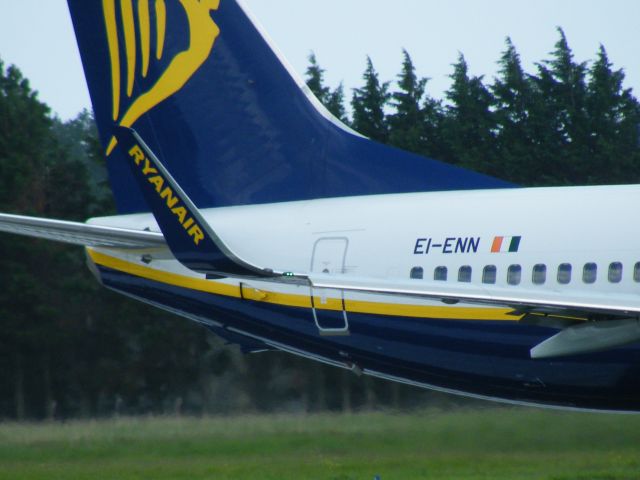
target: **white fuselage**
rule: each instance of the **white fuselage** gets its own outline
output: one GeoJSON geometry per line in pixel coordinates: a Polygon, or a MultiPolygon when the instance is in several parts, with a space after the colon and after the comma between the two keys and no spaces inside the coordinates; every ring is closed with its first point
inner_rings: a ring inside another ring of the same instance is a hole
{"type": "MultiPolygon", "coordinates": [[[[640,308],[640,249],[637,245],[638,227],[626,213],[630,205],[640,202],[640,186],[617,186],[608,187],[546,188],[443,192],[339,198],[277,204],[245,206],[202,210],[205,217],[226,244],[245,260],[277,270],[301,273],[323,272],[336,278],[364,279],[382,286],[390,285],[419,290],[437,288],[488,295],[551,300],[562,298],[563,302],[592,302],[597,305],[619,304],[640,308]],[[324,240],[329,260],[323,262],[318,256],[318,242],[324,240]],[[518,236],[517,251],[509,251],[508,242],[518,236]],[[442,279],[443,267],[447,270],[446,280],[435,280],[436,270],[442,279]],[[500,250],[496,252],[496,237],[504,238],[500,250]],[[416,277],[422,268],[422,278],[411,278],[412,268],[416,277]]],[[[89,223],[129,228],[159,230],[151,213],[93,219],[89,223]]],[[[157,268],[202,277],[181,267],[175,260],[160,260],[153,265],[157,268]]],[[[291,291],[291,286],[271,285],[277,291],[291,291]]],[[[140,261],[131,254],[127,260],[140,261]]]]}

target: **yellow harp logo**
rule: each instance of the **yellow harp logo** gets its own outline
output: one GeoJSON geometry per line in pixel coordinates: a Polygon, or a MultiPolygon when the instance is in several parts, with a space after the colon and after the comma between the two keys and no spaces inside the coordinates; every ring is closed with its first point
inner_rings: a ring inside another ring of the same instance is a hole
{"type": "MultiPolygon", "coordinates": [[[[134,99],[132,99],[136,75],[147,78],[152,54],[151,2],[155,11],[155,61],[163,60],[167,19],[167,10],[165,0],[137,0],[134,11],[134,0],[102,0],[111,63],[112,101],[113,108],[112,115],[113,121],[121,126],[130,127],[143,115],[182,89],[187,82],[200,68],[209,56],[221,31],[211,17],[210,12],[219,8],[220,0],[172,0],[180,3],[186,14],[190,35],[188,48],[173,57],[165,70],[152,87],[134,99]],[[118,7],[122,19],[125,59],[121,59],[117,19],[118,7]],[[125,110],[122,106],[125,102],[122,98],[123,94],[127,95],[129,107],[125,110]],[[136,19],[138,24],[139,39],[136,36],[136,19]]],[[[113,136],[107,149],[107,155],[111,154],[117,143],[113,136]]]]}

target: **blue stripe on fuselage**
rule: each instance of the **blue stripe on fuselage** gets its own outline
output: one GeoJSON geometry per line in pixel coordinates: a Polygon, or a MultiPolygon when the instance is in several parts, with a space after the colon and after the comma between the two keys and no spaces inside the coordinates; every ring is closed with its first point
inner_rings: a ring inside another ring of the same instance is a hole
{"type": "Polygon", "coordinates": [[[309,309],[269,304],[192,290],[145,279],[104,267],[99,267],[105,285],[116,290],[167,306],[186,315],[212,319],[229,327],[317,356],[344,363],[346,352],[348,360],[361,368],[400,378],[406,381],[486,397],[499,398],[514,402],[571,408],[635,411],[640,410],[640,386],[637,382],[621,380],[637,378],[640,368],[640,349],[632,347],[594,355],[569,357],[549,361],[531,360],[528,355],[529,349],[554,332],[546,329],[502,322],[430,320],[366,314],[349,314],[350,336],[327,338],[319,335],[309,309]]]}

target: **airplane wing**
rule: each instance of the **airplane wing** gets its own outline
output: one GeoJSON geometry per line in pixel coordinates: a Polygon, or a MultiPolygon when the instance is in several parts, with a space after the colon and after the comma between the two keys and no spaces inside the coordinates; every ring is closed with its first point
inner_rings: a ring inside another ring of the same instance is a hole
{"type": "Polygon", "coordinates": [[[453,305],[461,302],[477,304],[507,306],[513,308],[514,317],[535,313],[566,318],[574,317],[579,320],[596,319],[612,316],[626,318],[640,316],[640,303],[631,299],[626,303],[616,303],[605,298],[587,300],[582,297],[573,297],[567,293],[526,295],[515,295],[505,288],[501,294],[496,288],[492,293],[475,285],[457,284],[453,287],[450,283],[440,282],[425,282],[419,285],[415,280],[410,283],[405,282],[352,277],[338,280],[334,277],[324,274],[313,274],[308,277],[311,285],[316,288],[330,289],[378,294],[406,296],[439,300],[446,304],[453,305]]]}
{"type": "Polygon", "coordinates": [[[412,285],[402,282],[376,282],[369,279],[347,279],[338,281],[327,275],[313,275],[309,276],[309,283],[315,288],[430,299],[437,300],[449,305],[454,305],[461,302],[483,305],[491,305],[512,308],[514,319],[526,324],[560,329],[560,332],[533,347],[530,352],[532,358],[540,359],[596,352],[619,347],[640,341],[640,305],[631,299],[625,302],[614,302],[606,298],[594,298],[586,299],[561,293],[546,296],[524,294],[520,296],[507,293],[490,293],[473,285],[440,286],[430,282],[423,285],[412,285]]]}
{"type": "MultiPolygon", "coordinates": [[[[585,353],[609,349],[640,341],[640,305],[633,301],[615,303],[605,298],[587,299],[560,294],[543,296],[537,295],[515,295],[507,290],[501,293],[494,291],[490,293],[476,285],[440,285],[430,281],[421,284],[384,280],[349,278],[338,279],[326,274],[292,275],[277,275],[273,280],[288,283],[304,283],[316,288],[430,299],[453,305],[460,302],[513,308],[514,319],[524,323],[560,329],[560,332],[531,349],[531,357],[536,358],[546,358],[585,353]]],[[[93,225],[82,223],[6,214],[0,214],[0,231],[57,241],[82,246],[136,250],[169,249],[162,233],[93,225]]]]}
{"type": "Polygon", "coordinates": [[[161,248],[168,248],[162,233],[83,224],[83,223],[6,214],[0,214],[0,231],[56,241],[80,246],[112,248],[131,250],[141,250],[161,248]]]}

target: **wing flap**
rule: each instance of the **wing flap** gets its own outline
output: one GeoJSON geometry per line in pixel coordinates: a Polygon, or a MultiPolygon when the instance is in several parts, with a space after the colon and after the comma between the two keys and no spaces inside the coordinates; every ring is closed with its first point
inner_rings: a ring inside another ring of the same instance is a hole
{"type": "Polygon", "coordinates": [[[167,246],[162,233],[85,224],[83,223],[7,214],[0,214],[0,231],[10,233],[51,240],[76,245],[98,248],[111,248],[131,250],[166,249],[167,246]]]}
{"type": "Polygon", "coordinates": [[[541,359],[598,352],[623,346],[640,341],[640,321],[635,319],[589,322],[569,327],[532,348],[530,352],[532,358],[541,359]]]}

